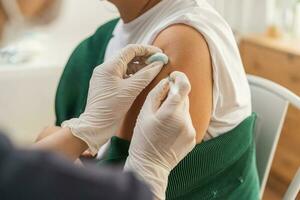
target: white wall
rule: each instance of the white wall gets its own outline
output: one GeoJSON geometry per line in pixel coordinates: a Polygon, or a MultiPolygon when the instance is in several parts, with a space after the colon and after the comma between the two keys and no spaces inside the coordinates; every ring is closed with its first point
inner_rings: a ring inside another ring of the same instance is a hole
{"type": "Polygon", "coordinates": [[[275,0],[208,0],[220,13],[227,21],[231,25],[234,30],[242,33],[255,32],[263,32],[266,28],[270,21],[270,18],[272,18],[272,15],[274,3],[275,0]]]}

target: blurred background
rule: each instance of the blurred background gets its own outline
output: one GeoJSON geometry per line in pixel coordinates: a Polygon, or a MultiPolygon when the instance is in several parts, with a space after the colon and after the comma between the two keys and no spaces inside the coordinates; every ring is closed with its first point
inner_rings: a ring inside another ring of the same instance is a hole
{"type": "MultiPolygon", "coordinates": [[[[60,76],[69,56],[79,42],[93,33],[103,23],[118,16],[117,10],[106,1],[92,0],[0,0],[0,127],[5,130],[16,144],[22,146],[31,144],[39,132],[45,127],[55,122],[54,108],[54,101],[56,89],[60,76]]],[[[208,0],[229,23],[236,36],[247,73],[258,75],[276,82],[290,89],[300,96],[300,0],[208,0]]],[[[300,122],[300,112],[291,107],[288,114],[276,153],[264,198],[272,200],[281,199],[297,169],[300,165],[300,122]]]]}

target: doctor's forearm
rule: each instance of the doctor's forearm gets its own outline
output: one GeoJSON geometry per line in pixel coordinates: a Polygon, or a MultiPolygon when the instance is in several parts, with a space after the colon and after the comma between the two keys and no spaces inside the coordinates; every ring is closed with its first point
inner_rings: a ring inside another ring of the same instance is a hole
{"type": "Polygon", "coordinates": [[[61,129],[50,135],[37,142],[37,143],[33,145],[33,148],[36,149],[49,150],[64,155],[72,160],[75,160],[88,148],[85,142],[75,136],[74,137],[69,128],[61,128],[61,129]]]}

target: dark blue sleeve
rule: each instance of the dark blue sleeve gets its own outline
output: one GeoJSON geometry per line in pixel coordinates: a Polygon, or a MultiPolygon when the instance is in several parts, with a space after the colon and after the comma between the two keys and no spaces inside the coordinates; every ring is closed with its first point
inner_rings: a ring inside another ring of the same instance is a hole
{"type": "Polygon", "coordinates": [[[58,156],[50,153],[44,152],[29,151],[15,150],[6,137],[0,134],[0,188],[1,200],[17,200],[21,199],[40,200],[64,200],[68,199],[77,200],[101,200],[99,199],[108,200],[148,200],[152,199],[149,189],[135,178],[133,174],[125,173],[121,171],[109,169],[89,168],[80,168],[73,165],[73,164],[58,156]]]}

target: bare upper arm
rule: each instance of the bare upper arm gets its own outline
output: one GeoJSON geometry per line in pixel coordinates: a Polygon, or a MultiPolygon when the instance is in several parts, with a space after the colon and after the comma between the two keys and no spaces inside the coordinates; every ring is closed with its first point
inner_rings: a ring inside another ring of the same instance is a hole
{"type": "Polygon", "coordinates": [[[201,142],[208,127],[211,115],[212,105],[212,87],[213,87],[211,58],[208,46],[203,36],[196,30],[186,25],[178,24],[169,27],[161,32],[154,41],[153,45],[161,48],[169,57],[170,61],[168,65],[164,67],[164,68],[156,78],[138,97],[129,111],[126,117],[119,135],[122,138],[130,140],[131,138],[136,119],[148,93],[160,80],[168,76],[173,71],[180,71],[185,73],[191,82],[192,90],[190,94],[190,111],[195,128],[197,132],[197,141],[201,142]]]}

